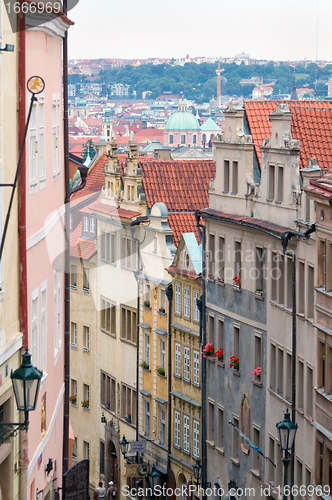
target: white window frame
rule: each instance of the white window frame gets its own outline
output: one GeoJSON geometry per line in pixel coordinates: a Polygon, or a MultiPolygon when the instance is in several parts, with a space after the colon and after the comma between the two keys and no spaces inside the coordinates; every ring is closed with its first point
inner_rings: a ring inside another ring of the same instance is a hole
{"type": "Polygon", "coordinates": [[[193,320],[198,322],[199,320],[199,311],[196,300],[199,299],[199,292],[198,290],[194,290],[193,293],[193,320]]]}
{"type": "Polygon", "coordinates": [[[90,233],[95,233],[95,227],[96,219],[94,217],[90,217],[90,233]]]}
{"type": "Polygon", "coordinates": [[[128,269],[132,270],[136,270],[137,266],[137,242],[130,237],[131,236],[123,235],[121,237],[121,244],[122,252],[121,250],[122,263],[122,267],[128,269]]]}
{"type": "Polygon", "coordinates": [[[193,420],[193,455],[195,458],[199,458],[200,449],[200,445],[199,426],[199,421],[195,420],[193,420]]]}
{"type": "Polygon", "coordinates": [[[37,120],[38,116],[37,113],[37,102],[33,102],[32,111],[29,126],[29,173],[30,193],[35,193],[38,189],[38,152],[37,129],[37,120]]]}
{"type": "Polygon", "coordinates": [[[151,421],[150,417],[151,413],[151,406],[150,401],[146,400],[145,401],[145,434],[146,436],[150,436],[150,429],[151,421]]]}
{"type": "Polygon", "coordinates": [[[57,177],[61,170],[60,166],[61,162],[60,155],[60,150],[61,148],[59,143],[60,141],[60,94],[53,93],[52,96],[52,164],[53,180],[57,177]]]}
{"type": "Polygon", "coordinates": [[[87,218],[87,216],[83,216],[83,231],[85,232],[89,232],[88,216],[87,218]]]}
{"type": "Polygon", "coordinates": [[[176,284],[175,287],[175,313],[180,315],[181,313],[181,286],[180,284],[176,284]]]}
{"type": "Polygon", "coordinates": [[[71,325],[73,325],[73,342],[71,342],[71,347],[77,347],[77,323],[75,322],[71,322],[71,325]]]}
{"type": "Polygon", "coordinates": [[[199,386],[200,382],[200,352],[196,350],[193,350],[193,384],[199,386]]]}
{"type": "Polygon", "coordinates": [[[31,301],[31,344],[32,364],[39,368],[40,364],[39,359],[39,287],[32,292],[31,301]]]}
{"type": "Polygon", "coordinates": [[[53,277],[54,284],[53,282],[54,298],[54,356],[56,359],[60,350],[62,342],[62,338],[61,334],[62,330],[62,312],[61,307],[62,303],[61,298],[61,278],[60,265],[54,269],[53,277]]]}
{"type": "Polygon", "coordinates": [[[184,348],[184,366],[183,379],[187,381],[190,381],[190,348],[186,346],[184,348]]]}
{"type": "Polygon", "coordinates": [[[190,439],[189,437],[190,427],[189,416],[185,415],[183,417],[183,450],[185,453],[189,453],[189,443],[190,439]]]}
{"type": "Polygon", "coordinates": [[[160,407],[160,430],[159,428],[160,434],[160,443],[163,445],[165,445],[166,439],[166,412],[165,408],[160,407]]]}
{"type": "Polygon", "coordinates": [[[184,317],[189,318],[190,318],[190,288],[188,287],[184,287],[184,317]]]}
{"type": "Polygon", "coordinates": [[[181,344],[177,343],[175,343],[175,375],[180,377],[181,375],[181,344]]]}
{"type": "Polygon", "coordinates": [[[160,341],[160,364],[166,371],[166,340],[162,339],[160,341]]]}
{"type": "Polygon", "coordinates": [[[175,410],[174,413],[174,446],[180,448],[180,412],[175,410]]]}
{"type": "Polygon", "coordinates": [[[43,372],[43,376],[45,376],[47,372],[47,279],[41,284],[41,295],[40,328],[40,368],[43,372]],[[45,304],[43,304],[43,294],[45,294],[45,304]]]}
{"type": "Polygon", "coordinates": [[[151,334],[147,333],[145,335],[145,361],[149,367],[150,368],[151,347],[150,344],[150,335],[151,334]]]}
{"type": "Polygon", "coordinates": [[[38,98],[39,108],[39,150],[38,157],[39,169],[39,173],[40,189],[46,188],[46,154],[45,147],[46,143],[45,138],[45,97],[43,93],[41,93],[38,98]]]}
{"type": "Polygon", "coordinates": [[[89,326],[84,325],[83,327],[84,337],[84,342],[83,351],[85,352],[89,352],[90,348],[90,330],[89,326]]]}

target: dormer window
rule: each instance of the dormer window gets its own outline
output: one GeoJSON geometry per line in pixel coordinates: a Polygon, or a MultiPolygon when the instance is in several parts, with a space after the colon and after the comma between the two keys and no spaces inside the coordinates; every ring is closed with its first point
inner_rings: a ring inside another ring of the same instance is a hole
{"type": "Polygon", "coordinates": [[[187,252],[185,256],[185,261],[186,269],[189,269],[190,259],[189,260],[189,255],[187,252]]]}
{"type": "Polygon", "coordinates": [[[95,218],[91,217],[90,220],[90,233],[95,233],[95,218]]]}
{"type": "Polygon", "coordinates": [[[83,230],[84,232],[88,232],[89,231],[88,222],[88,217],[84,216],[83,219],[83,230]]]}

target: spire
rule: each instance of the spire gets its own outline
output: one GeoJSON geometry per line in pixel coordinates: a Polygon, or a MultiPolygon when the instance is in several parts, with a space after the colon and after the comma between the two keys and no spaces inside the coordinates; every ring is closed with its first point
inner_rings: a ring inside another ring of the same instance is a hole
{"type": "Polygon", "coordinates": [[[291,94],[291,100],[298,100],[298,97],[296,89],[295,73],[294,71],[293,86],[291,94]]]}

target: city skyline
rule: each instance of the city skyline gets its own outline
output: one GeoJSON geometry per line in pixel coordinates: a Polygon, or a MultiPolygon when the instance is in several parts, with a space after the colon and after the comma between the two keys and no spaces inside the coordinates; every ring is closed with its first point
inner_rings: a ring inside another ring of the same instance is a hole
{"type": "Polygon", "coordinates": [[[105,0],[98,0],[93,10],[89,9],[88,0],[80,0],[76,7],[70,11],[68,16],[76,22],[69,32],[69,59],[86,58],[147,58],[151,57],[168,58],[189,57],[230,57],[243,52],[250,54],[250,58],[274,60],[297,60],[306,59],[331,60],[332,33],[329,28],[329,22],[332,17],[332,4],[326,0],[295,0],[291,2],[270,0],[266,2],[255,0],[254,4],[239,0],[235,14],[231,5],[211,0],[206,15],[202,17],[202,4],[196,0],[183,0],[180,6],[175,0],[168,1],[167,9],[158,6],[150,0],[144,0],[139,3],[128,0],[126,11],[118,4],[111,4],[105,0]]]}

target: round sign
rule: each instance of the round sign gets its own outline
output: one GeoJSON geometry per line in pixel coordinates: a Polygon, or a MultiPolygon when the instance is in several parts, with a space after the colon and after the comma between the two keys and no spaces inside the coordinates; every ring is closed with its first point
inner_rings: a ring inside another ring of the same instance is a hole
{"type": "Polygon", "coordinates": [[[35,94],[39,94],[43,91],[45,87],[45,83],[43,79],[41,77],[37,76],[31,76],[27,82],[27,87],[30,93],[35,94]]]}

